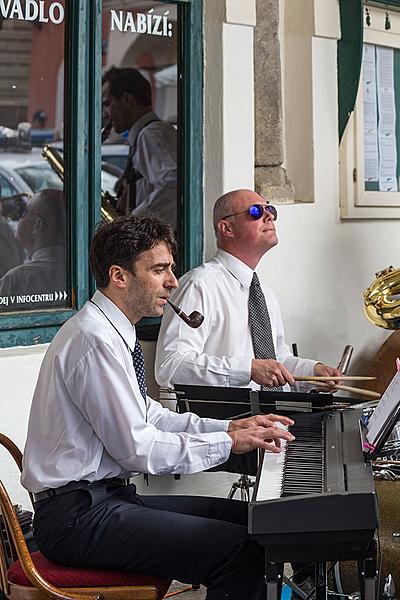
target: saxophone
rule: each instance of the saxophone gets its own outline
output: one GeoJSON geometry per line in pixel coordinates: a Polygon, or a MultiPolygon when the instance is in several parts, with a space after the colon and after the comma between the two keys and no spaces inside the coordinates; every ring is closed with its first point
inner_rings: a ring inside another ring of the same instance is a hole
{"type": "MultiPolygon", "coordinates": [[[[61,180],[64,181],[64,165],[63,158],[56,148],[44,144],[42,151],[42,155],[61,180]]],[[[114,198],[107,192],[101,191],[101,197],[102,201],[101,206],[101,213],[102,219],[106,222],[111,222],[120,215],[115,208],[113,204],[114,198]]]]}
{"type": "Polygon", "coordinates": [[[400,329],[400,269],[395,269],[392,265],[375,274],[376,278],[368,288],[364,291],[364,310],[369,321],[378,326],[388,329],[400,329]]]}

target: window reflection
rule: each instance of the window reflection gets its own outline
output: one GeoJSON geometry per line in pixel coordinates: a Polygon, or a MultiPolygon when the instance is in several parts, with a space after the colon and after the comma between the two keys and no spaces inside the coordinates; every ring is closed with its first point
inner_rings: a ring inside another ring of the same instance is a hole
{"type": "Polygon", "coordinates": [[[115,207],[120,214],[147,215],[152,213],[177,227],[178,183],[177,139],[179,133],[177,103],[178,94],[177,77],[177,6],[161,2],[104,0],[103,5],[103,78],[102,83],[103,105],[103,160],[107,160],[107,152],[112,148],[119,148],[121,160],[113,164],[123,167],[113,190],[115,207]]]}
{"type": "Polygon", "coordinates": [[[28,1],[0,2],[0,46],[2,50],[0,78],[0,312],[69,307],[67,283],[66,230],[66,209],[63,191],[63,182],[42,155],[44,144],[62,144],[64,113],[63,101],[64,91],[64,35],[65,1],[28,1]]]}

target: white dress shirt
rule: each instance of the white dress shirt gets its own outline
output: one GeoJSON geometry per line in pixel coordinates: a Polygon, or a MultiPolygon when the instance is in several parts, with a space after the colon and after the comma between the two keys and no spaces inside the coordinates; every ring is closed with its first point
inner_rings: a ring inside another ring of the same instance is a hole
{"type": "Polygon", "coordinates": [[[177,218],[177,133],[175,129],[170,123],[160,120],[156,113],[151,111],[139,119],[132,127],[129,133],[128,139],[130,146],[135,149],[132,159],[132,165],[142,176],[136,183],[136,206],[131,213],[135,215],[148,215],[153,214],[171,224],[176,228],[177,218]]]}
{"type": "Polygon", "coordinates": [[[202,419],[191,413],[177,414],[162,407],[160,403],[147,396],[147,423],[145,401],[140,392],[132,360],[136,337],[135,330],[124,314],[104,295],[98,290],[90,301],[59,330],[45,355],[34,394],[29,421],[22,476],[22,484],[32,492],[59,487],[71,481],[87,480],[92,481],[144,472],[153,474],[176,473],[192,473],[213,467],[228,459],[231,448],[231,438],[226,432],[230,421],[202,419]]]}
{"type": "MultiPolygon", "coordinates": [[[[180,286],[171,296],[171,300],[189,314],[196,309],[204,315],[204,321],[198,329],[190,329],[171,309],[165,308],[157,345],[155,365],[156,379],[161,386],[170,387],[177,383],[200,385],[251,387],[258,390],[260,386],[251,380],[251,362],[254,356],[249,323],[248,308],[248,298],[253,272],[247,265],[229,253],[219,250],[215,258],[187,273],[179,280],[180,286]]],[[[276,298],[271,289],[261,283],[271,321],[272,335],[277,359],[294,375],[311,375],[316,361],[294,357],[285,341],[280,309],[276,298]]],[[[284,390],[291,390],[287,384],[284,390]]]]}

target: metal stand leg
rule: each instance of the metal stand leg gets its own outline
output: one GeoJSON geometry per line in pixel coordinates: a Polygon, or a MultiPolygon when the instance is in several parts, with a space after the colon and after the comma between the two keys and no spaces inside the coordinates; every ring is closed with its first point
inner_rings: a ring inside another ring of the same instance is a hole
{"type": "Polygon", "coordinates": [[[361,593],[361,598],[364,600],[376,600],[377,596],[377,568],[376,545],[374,541],[373,546],[374,551],[372,556],[366,558],[358,563],[361,593]]]}
{"type": "Polygon", "coordinates": [[[250,490],[254,487],[255,483],[251,478],[246,475],[242,475],[237,482],[233,483],[230,490],[228,495],[228,499],[232,499],[237,491],[240,490],[240,499],[244,501],[250,502],[251,498],[250,490]]]}
{"type": "Polygon", "coordinates": [[[316,562],[315,565],[315,580],[316,584],[315,593],[315,600],[327,600],[328,591],[327,586],[327,566],[326,562],[316,562]]]}
{"type": "Polygon", "coordinates": [[[266,600],[279,600],[281,596],[282,582],[283,564],[279,563],[273,563],[269,562],[266,555],[265,564],[265,571],[266,593],[266,600]]]}

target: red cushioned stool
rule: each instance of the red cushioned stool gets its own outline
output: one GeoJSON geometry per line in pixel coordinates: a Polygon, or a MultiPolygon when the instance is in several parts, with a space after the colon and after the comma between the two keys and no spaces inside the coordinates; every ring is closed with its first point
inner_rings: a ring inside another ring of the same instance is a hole
{"type": "MultiPolygon", "coordinates": [[[[172,582],[163,578],[124,572],[74,568],[56,565],[47,560],[39,551],[30,554],[16,513],[3,483],[0,480],[0,589],[7,600],[80,600],[162,600],[172,582]]],[[[4,435],[0,433],[0,443],[11,452],[19,467],[22,462],[22,456],[18,448],[4,435]]]]}
{"type": "MultiPolygon", "coordinates": [[[[76,590],[80,593],[90,590],[92,596],[101,593],[106,598],[124,598],[124,600],[133,599],[152,599],[156,600],[163,598],[169,587],[171,582],[161,578],[116,571],[103,571],[92,569],[73,568],[56,565],[47,560],[40,552],[35,552],[30,555],[34,565],[41,576],[52,586],[69,591],[76,590]]],[[[10,593],[10,598],[27,598],[27,591],[36,595],[29,595],[29,598],[41,598],[43,594],[38,595],[36,590],[32,590],[32,584],[23,569],[21,562],[17,560],[8,571],[8,581],[11,587],[23,588],[24,596],[18,596],[10,593]]]]}

